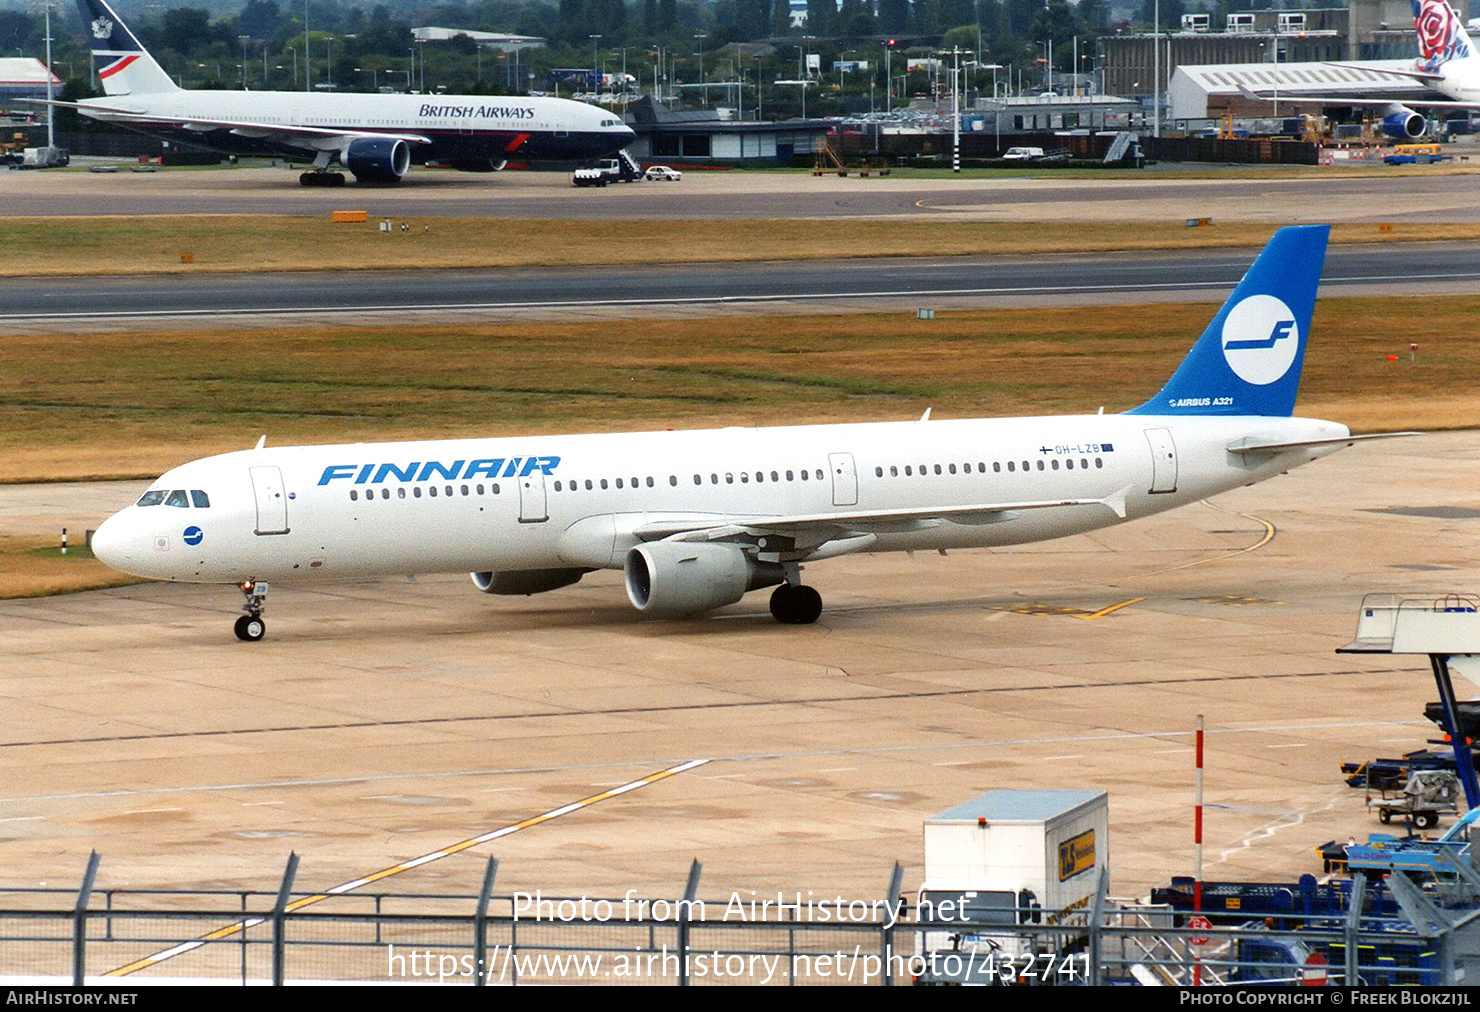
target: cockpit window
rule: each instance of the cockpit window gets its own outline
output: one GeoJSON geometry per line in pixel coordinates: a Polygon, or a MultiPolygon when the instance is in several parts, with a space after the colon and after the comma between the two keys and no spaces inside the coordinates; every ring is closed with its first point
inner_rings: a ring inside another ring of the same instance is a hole
{"type": "Polygon", "coordinates": [[[167,493],[165,490],[149,490],[143,494],[136,504],[138,507],[146,507],[158,505],[163,502],[167,493]]]}
{"type": "Polygon", "coordinates": [[[170,492],[165,500],[165,505],[173,507],[186,508],[190,507],[185,490],[174,490],[170,492]]]}
{"type": "Polygon", "coordinates": [[[192,503],[195,508],[209,508],[210,502],[207,494],[201,490],[192,490],[190,493],[192,503]]]}

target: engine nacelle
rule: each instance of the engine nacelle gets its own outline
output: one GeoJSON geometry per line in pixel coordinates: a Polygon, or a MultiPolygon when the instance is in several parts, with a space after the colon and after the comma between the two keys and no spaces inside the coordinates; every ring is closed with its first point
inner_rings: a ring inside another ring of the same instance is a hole
{"type": "Polygon", "coordinates": [[[406,174],[410,166],[410,148],[406,141],[397,138],[383,137],[363,137],[353,140],[341,154],[341,160],[360,183],[396,183],[406,174]]]}
{"type": "Polygon", "coordinates": [[[1410,140],[1422,137],[1427,130],[1427,121],[1422,115],[1404,107],[1385,116],[1381,122],[1381,129],[1384,134],[1393,138],[1410,140]]]}
{"type": "Polygon", "coordinates": [[[664,541],[640,545],[628,551],[625,567],[625,582],[629,599],[638,610],[652,615],[675,616],[702,613],[736,602],[749,590],[781,583],[785,577],[781,566],[771,563],[756,563],[741,547],[734,545],[675,542],[664,541]]]}
{"type": "Polygon", "coordinates": [[[507,164],[507,160],[488,158],[478,159],[455,159],[448,163],[454,170],[462,172],[487,173],[502,171],[507,164]]]}
{"type": "Polygon", "coordinates": [[[483,593],[501,595],[531,595],[554,590],[577,583],[591,570],[584,568],[561,568],[553,569],[500,572],[473,572],[470,576],[475,587],[483,593]]]}

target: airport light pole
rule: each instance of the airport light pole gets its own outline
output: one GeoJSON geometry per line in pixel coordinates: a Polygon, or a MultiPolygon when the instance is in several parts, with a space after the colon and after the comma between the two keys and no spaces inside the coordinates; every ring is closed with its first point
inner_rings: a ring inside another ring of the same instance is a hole
{"type": "Polygon", "coordinates": [[[47,148],[55,148],[54,123],[54,117],[55,107],[50,104],[53,100],[52,42],[50,23],[51,1],[44,2],[46,62],[47,105],[47,148]]]}
{"type": "Polygon", "coordinates": [[[707,88],[705,85],[705,79],[703,59],[703,40],[707,37],[707,33],[698,33],[693,36],[696,40],[699,60],[701,94],[701,105],[707,108],[707,88]]]}
{"type": "Polygon", "coordinates": [[[296,47],[290,46],[284,46],[292,55],[293,82],[295,90],[298,82],[298,69],[296,55],[296,47]]]}
{"type": "Polygon", "coordinates": [[[599,69],[599,42],[602,37],[600,34],[593,34],[589,36],[593,43],[593,69],[591,81],[591,90],[599,101],[600,86],[599,69]]]}
{"type": "Polygon", "coordinates": [[[309,33],[309,15],[308,0],[304,0],[305,46],[304,75],[304,86],[305,92],[311,91],[311,47],[309,33]]]}
{"type": "Polygon", "coordinates": [[[1153,95],[1154,111],[1153,136],[1159,139],[1161,123],[1161,100],[1160,41],[1159,0],[1154,1],[1153,45],[1154,49],[1153,70],[1153,95]]]}
{"type": "Polygon", "coordinates": [[[250,37],[246,35],[242,35],[238,37],[242,47],[241,82],[242,89],[246,90],[245,70],[247,63],[247,45],[250,37]]]}

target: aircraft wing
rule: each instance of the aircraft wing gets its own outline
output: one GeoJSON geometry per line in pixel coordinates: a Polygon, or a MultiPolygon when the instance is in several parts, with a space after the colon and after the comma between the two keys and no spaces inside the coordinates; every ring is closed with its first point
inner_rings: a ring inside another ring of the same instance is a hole
{"type": "Polygon", "coordinates": [[[1128,487],[1104,498],[1003,502],[944,507],[919,507],[885,510],[860,510],[813,514],[662,520],[639,526],[633,533],[642,540],[709,541],[753,541],[767,535],[791,540],[796,550],[807,550],[844,537],[918,530],[945,520],[970,524],[985,524],[1009,521],[1019,512],[1052,508],[1105,507],[1124,519],[1128,487]]]}
{"type": "Polygon", "coordinates": [[[1442,80],[1443,75],[1435,72],[1403,69],[1394,69],[1385,67],[1379,68],[1357,64],[1351,64],[1327,61],[1324,65],[1345,69],[1382,75],[1394,75],[1406,77],[1422,81],[1442,80]]]}
{"type": "Polygon", "coordinates": [[[62,102],[57,100],[27,99],[26,103],[71,108],[85,112],[90,110],[108,113],[142,124],[155,123],[177,125],[187,130],[201,132],[212,129],[227,129],[242,136],[261,137],[278,137],[290,142],[304,143],[310,146],[339,146],[332,143],[322,145],[318,142],[348,141],[364,137],[399,139],[409,144],[425,145],[432,143],[430,138],[418,134],[331,128],[190,116],[173,116],[150,113],[146,111],[91,103],[62,102]]]}
{"type": "Polygon", "coordinates": [[[1273,454],[1293,449],[1314,448],[1325,446],[1346,446],[1361,441],[1422,435],[1420,431],[1397,431],[1391,432],[1297,441],[1261,442],[1251,438],[1237,440],[1226,448],[1229,452],[1241,454],[1256,453],[1266,453],[1273,454]]]}
{"type": "Polygon", "coordinates": [[[1461,109],[1469,110],[1480,109],[1480,102],[1461,102],[1449,100],[1435,100],[1407,98],[1373,99],[1356,98],[1339,95],[1320,95],[1305,93],[1276,94],[1272,91],[1255,92],[1240,84],[1239,89],[1244,97],[1251,100],[1267,102],[1277,102],[1283,105],[1308,105],[1312,104],[1379,107],[1390,106],[1461,109]]]}

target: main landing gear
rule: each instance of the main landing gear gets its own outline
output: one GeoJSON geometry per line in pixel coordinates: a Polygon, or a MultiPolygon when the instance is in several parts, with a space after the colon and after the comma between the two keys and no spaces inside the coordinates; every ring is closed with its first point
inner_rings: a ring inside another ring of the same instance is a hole
{"type": "Polygon", "coordinates": [[[811,586],[782,582],[773,592],[770,599],[770,612],[779,623],[804,625],[816,622],[822,612],[822,600],[820,594],[811,586]]]}
{"type": "Polygon", "coordinates": [[[343,187],[345,183],[345,177],[341,172],[309,171],[300,174],[300,185],[307,187],[343,187]]]}
{"type": "Polygon", "coordinates": [[[246,580],[240,586],[246,600],[242,610],[244,614],[236,620],[234,627],[235,635],[243,641],[254,642],[261,640],[265,634],[265,622],[261,616],[270,584],[253,580],[246,580]]]}

